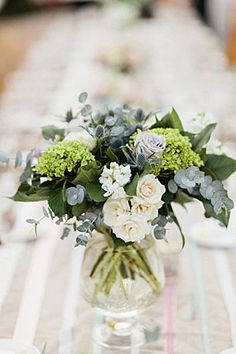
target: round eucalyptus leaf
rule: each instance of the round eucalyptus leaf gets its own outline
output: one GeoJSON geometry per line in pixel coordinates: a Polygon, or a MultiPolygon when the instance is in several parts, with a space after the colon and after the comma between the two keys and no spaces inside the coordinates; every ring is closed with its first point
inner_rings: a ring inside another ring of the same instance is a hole
{"type": "Polygon", "coordinates": [[[86,92],[82,92],[79,96],[79,102],[81,103],[85,103],[87,99],[88,95],[88,93],[86,92]]]}
{"type": "Polygon", "coordinates": [[[88,242],[88,235],[85,233],[81,233],[77,236],[76,241],[76,246],[82,245],[80,246],[86,246],[88,242]]]}
{"type": "Polygon", "coordinates": [[[124,133],[124,126],[116,126],[112,128],[110,134],[113,136],[118,136],[124,133]]]}
{"type": "Polygon", "coordinates": [[[168,183],[168,189],[171,193],[175,194],[177,192],[178,188],[178,187],[174,180],[170,180],[168,183]]]}
{"type": "Polygon", "coordinates": [[[87,104],[82,108],[81,113],[83,117],[86,117],[92,113],[92,109],[91,105],[87,104]]]}
{"type": "Polygon", "coordinates": [[[95,132],[95,136],[98,138],[99,138],[103,137],[104,133],[104,129],[102,125],[98,125],[96,128],[95,132]]]}
{"type": "Polygon", "coordinates": [[[69,205],[74,206],[83,202],[85,195],[84,189],[80,186],[78,188],[78,186],[76,187],[71,187],[66,190],[66,194],[67,202],[69,205]]]}
{"type": "Polygon", "coordinates": [[[110,127],[115,125],[116,124],[117,118],[113,116],[109,116],[105,118],[105,121],[106,125],[110,126],[110,127]]]}
{"type": "Polygon", "coordinates": [[[166,232],[166,231],[163,227],[157,226],[154,229],[154,236],[157,240],[161,240],[164,239],[166,232]]]}

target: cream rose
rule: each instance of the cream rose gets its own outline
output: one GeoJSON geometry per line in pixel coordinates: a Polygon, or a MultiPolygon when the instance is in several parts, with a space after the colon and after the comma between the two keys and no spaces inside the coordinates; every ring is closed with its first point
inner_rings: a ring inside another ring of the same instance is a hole
{"type": "Polygon", "coordinates": [[[104,222],[106,225],[111,227],[116,223],[118,218],[125,213],[127,213],[130,209],[128,201],[126,198],[119,199],[115,199],[111,197],[109,198],[108,198],[103,207],[104,222]]]}
{"type": "Polygon", "coordinates": [[[85,129],[81,128],[80,130],[74,132],[70,132],[65,138],[64,140],[68,141],[69,140],[77,140],[79,141],[88,147],[89,150],[93,150],[96,146],[97,142],[97,139],[90,135],[85,129]]]}
{"type": "Polygon", "coordinates": [[[134,213],[138,214],[144,217],[145,217],[146,220],[151,220],[156,217],[158,216],[158,211],[159,207],[158,206],[154,204],[150,204],[146,202],[142,199],[135,197],[131,199],[132,206],[131,211],[133,213],[134,213]]]}
{"type": "Polygon", "coordinates": [[[139,179],[136,192],[138,198],[145,200],[147,203],[152,204],[159,204],[161,201],[162,196],[165,192],[165,186],[160,183],[156,176],[152,174],[148,174],[139,179]]]}
{"type": "Polygon", "coordinates": [[[149,230],[148,224],[145,218],[137,214],[127,213],[129,214],[123,214],[117,219],[116,223],[113,228],[113,231],[117,237],[121,239],[126,242],[133,242],[141,240],[146,236],[149,230]]]}

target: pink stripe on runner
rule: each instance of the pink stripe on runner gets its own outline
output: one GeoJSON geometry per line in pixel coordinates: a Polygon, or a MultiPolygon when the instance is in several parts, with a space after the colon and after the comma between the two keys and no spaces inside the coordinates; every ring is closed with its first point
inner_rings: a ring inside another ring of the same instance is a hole
{"type": "Polygon", "coordinates": [[[164,294],[164,298],[165,304],[164,308],[165,312],[165,324],[164,329],[165,337],[165,353],[168,354],[176,354],[176,325],[175,321],[176,317],[176,285],[173,279],[171,278],[167,278],[166,283],[164,294]]]}

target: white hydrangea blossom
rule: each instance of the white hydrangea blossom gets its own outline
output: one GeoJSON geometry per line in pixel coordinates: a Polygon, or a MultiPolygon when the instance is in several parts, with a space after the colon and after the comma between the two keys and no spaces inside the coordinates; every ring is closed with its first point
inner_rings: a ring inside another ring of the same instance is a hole
{"type": "Polygon", "coordinates": [[[111,196],[115,199],[120,198],[124,198],[126,195],[125,191],[123,187],[128,183],[130,182],[131,172],[130,166],[129,165],[125,166],[117,164],[116,162],[112,162],[109,168],[105,166],[99,180],[102,186],[102,188],[105,192],[104,196],[107,197],[111,196]]]}
{"type": "MultiPolygon", "coordinates": [[[[187,130],[192,133],[196,134],[198,133],[208,125],[214,123],[216,123],[216,120],[212,113],[198,113],[194,115],[194,117],[188,122],[187,126],[187,130]]],[[[230,154],[230,150],[224,145],[223,145],[221,141],[213,137],[211,137],[210,141],[207,143],[206,147],[207,151],[205,151],[209,154],[214,154],[219,155],[226,154],[230,154]]]]}
{"type": "Polygon", "coordinates": [[[196,134],[198,133],[208,125],[214,123],[216,123],[216,120],[213,114],[211,113],[197,112],[199,113],[194,114],[194,115],[190,120],[187,125],[187,130],[192,133],[196,134]]]}

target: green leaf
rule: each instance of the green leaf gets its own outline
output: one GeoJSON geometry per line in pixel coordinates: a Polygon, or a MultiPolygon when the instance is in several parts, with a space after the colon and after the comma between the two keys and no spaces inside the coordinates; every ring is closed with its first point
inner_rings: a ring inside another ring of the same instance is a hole
{"type": "Polygon", "coordinates": [[[74,217],[79,218],[79,216],[85,212],[86,212],[88,206],[85,200],[82,204],[78,204],[72,207],[72,212],[73,216],[76,216],[74,217]]]}
{"type": "Polygon", "coordinates": [[[196,134],[191,133],[186,131],[182,131],[181,134],[182,135],[188,137],[191,143],[193,143],[194,139],[196,135],[196,134]]]}
{"type": "Polygon", "coordinates": [[[203,146],[207,144],[210,139],[211,135],[215,128],[217,124],[215,123],[214,123],[207,125],[199,134],[195,135],[195,136],[192,142],[192,146],[193,150],[199,153],[200,153],[203,146]]]}
{"type": "Polygon", "coordinates": [[[205,216],[208,218],[214,218],[218,220],[226,227],[227,227],[229,222],[230,216],[230,212],[226,210],[224,210],[219,214],[217,215],[214,210],[213,207],[210,202],[206,201],[202,203],[204,204],[203,205],[205,210],[205,216]]]}
{"type": "Polygon", "coordinates": [[[236,160],[225,155],[218,155],[210,154],[206,156],[206,160],[205,165],[210,171],[212,171],[217,178],[218,179],[222,181],[226,179],[232,174],[236,171],[236,160]]]}
{"type": "Polygon", "coordinates": [[[55,215],[55,216],[60,217],[64,216],[66,213],[66,205],[65,200],[64,189],[61,188],[51,191],[48,201],[49,206],[55,215]]]}
{"type": "Polygon", "coordinates": [[[42,127],[42,135],[45,140],[50,140],[50,139],[54,141],[57,136],[59,136],[60,140],[63,140],[65,135],[65,130],[63,129],[61,129],[53,125],[47,125],[49,126],[42,127]]]}
{"type": "Polygon", "coordinates": [[[106,152],[106,156],[113,162],[113,161],[119,163],[119,160],[113,149],[110,147],[109,147],[106,152]]]}
{"type": "Polygon", "coordinates": [[[191,202],[193,202],[193,198],[183,191],[179,189],[176,194],[176,197],[174,201],[175,202],[179,204],[185,208],[185,204],[191,202]]]}
{"type": "Polygon", "coordinates": [[[218,179],[216,175],[212,170],[205,166],[203,166],[199,169],[205,173],[205,175],[211,176],[213,180],[217,180],[218,179]]]}
{"type": "Polygon", "coordinates": [[[136,196],[136,192],[137,186],[139,179],[140,178],[138,172],[134,177],[132,181],[130,183],[125,186],[125,190],[127,194],[127,195],[132,196],[136,196]]]}
{"type": "Polygon", "coordinates": [[[88,183],[86,186],[86,190],[88,194],[91,199],[92,200],[96,202],[102,202],[106,200],[106,196],[105,198],[104,195],[105,192],[101,187],[100,183],[96,182],[91,182],[93,183],[88,183]]]}
{"type": "MultiPolygon", "coordinates": [[[[157,122],[155,127],[166,128],[170,128],[177,129],[181,131],[183,131],[183,126],[181,121],[177,113],[174,108],[173,108],[171,112],[167,113],[162,119],[157,122]]],[[[154,128],[154,127],[155,126],[151,127],[154,128]]]]}
{"type": "Polygon", "coordinates": [[[72,182],[75,185],[79,184],[83,186],[87,186],[85,185],[90,182],[95,182],[100,174],[101,174],[101,170],[102,169],[98,168],[96,161],[85,166],[81,167],[78,169],[78,173],[76,177],[72,182]]]}
{"type": "Polygon", "coordinates": [[[162,200],[166,203],[168,204],[169,203],[175,200],[175,196],[173,195],[174,194],[168,191],[166,191],[162,197],[162,200]]]}
{"type": "Polygon", "coordinates": [[[174,222],[177,226],[179,230],[182,240],[182,249],[184,248],[185,244],[185,236],[183,232],[182,228],[177,218],[171,205],[169,207],[170,211],[170,215],[173,219],[174,222]]]}
{"type": "Polygon", "coordinates": [[[49,198],[50,188],[46,187],[38,188],[39,187],[34,187],[30,185],[26,182],[23,182],[19,187],[16,193],[13,197],[11,197],[12,200],[20,202],[34,202],[47,200],[49,198]]]}

